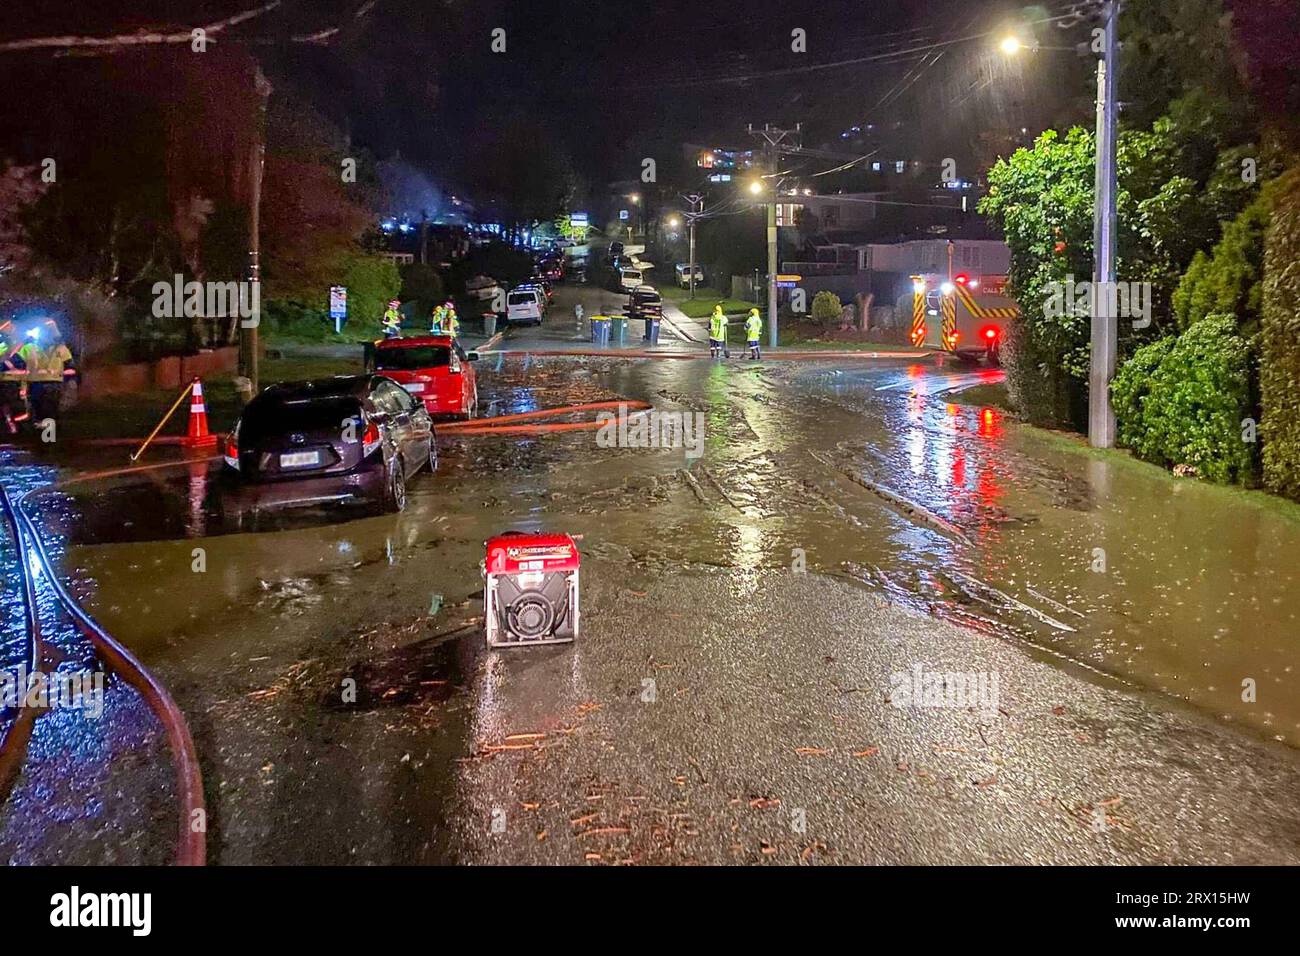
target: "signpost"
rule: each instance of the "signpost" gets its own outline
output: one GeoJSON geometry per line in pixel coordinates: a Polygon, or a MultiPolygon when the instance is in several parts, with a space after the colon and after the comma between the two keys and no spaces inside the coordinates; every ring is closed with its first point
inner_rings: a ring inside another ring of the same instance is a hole
{"type": "Polygon", "coordinates": [[[341,334],[341,329],[347,318],[347,288],[342,286],[331,286],[329,296],[329,307],[330,317],[334,323],[336,334],[341,334]]]}
{"type": "Polygon", "coordinates": [[[776,277],[776,284],[777,288],[783,288],[787,289],[796,287],[798,283],[802,280],[802,276],[797,274],[778,274],[776,277]]]}

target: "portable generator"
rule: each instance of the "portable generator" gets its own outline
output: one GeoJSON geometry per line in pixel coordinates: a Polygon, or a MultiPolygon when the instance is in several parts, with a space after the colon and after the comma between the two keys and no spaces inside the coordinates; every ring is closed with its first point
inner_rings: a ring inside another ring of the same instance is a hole
{"type": "Polygon", "coordinates": [[[574,539],[568,535],[510,532],[486,541],[484,615],[488,645],[495,647],[573,642],[579,631],[579,551],[574,539]]]}

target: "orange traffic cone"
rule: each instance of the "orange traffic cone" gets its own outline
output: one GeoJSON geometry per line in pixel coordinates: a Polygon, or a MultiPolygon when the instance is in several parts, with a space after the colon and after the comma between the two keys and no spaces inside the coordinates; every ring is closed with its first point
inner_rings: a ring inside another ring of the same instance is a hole
{"type": "Polygon", "coordinates": [[[218,442],[218,436],[209,432],[206,411],[200,378],[195,377],[192,383],[190,413],[187,434],[181,443],[183,447],[192,448],[214,447],[218,442]]]}

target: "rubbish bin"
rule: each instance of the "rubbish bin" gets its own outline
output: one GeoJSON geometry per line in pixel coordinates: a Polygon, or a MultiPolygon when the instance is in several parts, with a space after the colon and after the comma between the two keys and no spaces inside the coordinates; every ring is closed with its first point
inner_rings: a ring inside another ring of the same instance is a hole
{"type": "Polygon", "coordinates": [[[610,332],[611,320],[606,317],[593,317],[591,321],[592,335],[592,343],[603,347],[608,347],[610,340],[610,332]]]}
{"type": "Polygon", "coordinates": [[[653,317],[646,320],[647,330],[647,337],[650,345],[657,345],[660,332],[661,319],[658,317],[653,317]]]}
{"type": "Polygon", "coordinates": [[[490,338],[496,334],[496,327],[497,317],[495,313],[484,313],[482,318],[483,326],[483,333],[485,337],[490,338]]]}
{"type": "Polygon", "coordinates": [[[615,316],[612,320],[612,327],[610,335],[619,347],[623,347],[625,343],[627,322],[625,318],[615,316]]]}

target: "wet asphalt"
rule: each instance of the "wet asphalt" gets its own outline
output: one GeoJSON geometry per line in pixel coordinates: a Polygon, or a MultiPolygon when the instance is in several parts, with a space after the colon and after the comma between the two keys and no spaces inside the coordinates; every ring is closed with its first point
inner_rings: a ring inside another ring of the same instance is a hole
{"type": "MultiPolygon", "coordinates": [[[[509,355],[480,360],[480,397],[499,413],[624,396],[703,416],[702,458],[674,449],[600,448],[591,432],[520,439],[444,437],[439,473],[413,482],[409,510],[395,518],[310,512],[267,523],[254,533],[229,534],[199,504],[206,475],[99,483],[45,516],[90,609],[164,680],[188,715],[203,763],[211,821],[209,855],[215,863],[1291,863],[1300,859],[1300,765],[1294,747],[1291,608],[1272,599],[1291,585],[1291,567],[1263,557],[1300,549],[1300,532],[1289,516],[1070,451],[1018,430],[997,411],[951,405],[946,390],[996,378],[996,372],[905,361],[793,364],[532,356],[526,350],[575,340],[571,304],[608,310],[612,294],[560,286],[548,325],[508,337],[509,355]],[[486,537],[509,528],[581,533],[583,632],[573,646],[489,651],[482,637],[479,562],[486,537]],[[967,676],[982,693],[912,706],[900,691],[917,677],[953,689],[967,676]],[[1257,680],[1259,700],[1241,702],[1241,678],[1257,680]],[[192,572],[193,547],[204,548],[206,571],[192,572]]],[[[19,831],[43,837],[34,816],[19,831]]]]}

